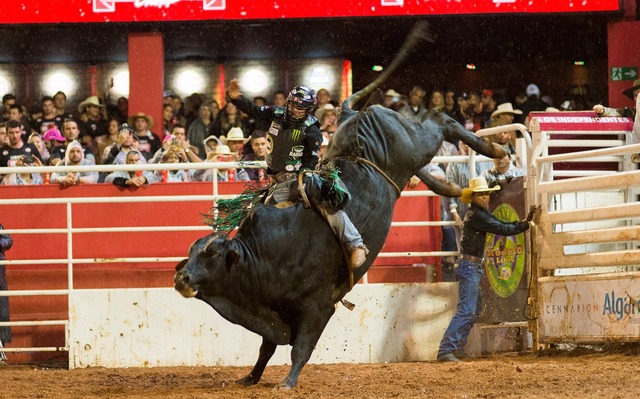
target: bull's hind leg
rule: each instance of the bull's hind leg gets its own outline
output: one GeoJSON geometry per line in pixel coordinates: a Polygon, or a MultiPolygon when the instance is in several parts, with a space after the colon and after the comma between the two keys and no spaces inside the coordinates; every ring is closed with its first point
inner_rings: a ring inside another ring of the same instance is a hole
{"type": "Polygon", "coordinates": [[[266,366],[268,362],[274,353],[276,349],[277,345],[263,338],[263,341],[260,348],[259,355],[257,361],[252,370],[248,375],[237,381],[237,383],[244,386],[248,386],[253,385],[259,382],[266,366]]]}
{"type": "Polygon", "coordinates": [[[308,361],[327,323],[335,311],[335,307],[332,303],[328,303],[321,307],[313,303],[312,309],[307,309],[301,316],[294,342],[293,341],[291,356],[292,365],[288,376],[275,389],[290,389],[296,387],[301,370],[308,361]]]}
{"type": "Polygon", "coordinates": [[[492,143],[488,139],[479,137],[467,130],[460,124],[452,118],[444,113],[445,112],[431,112],[429,115],[432,120],[441,125],[444,129],[444,136],[447,141],[453,141],[453,139],[457,139],[463,142],[472,148],[477,152],[492,158],[500,158],[505,157],[506,153],[503,147],[496,143],[492,143]]]}

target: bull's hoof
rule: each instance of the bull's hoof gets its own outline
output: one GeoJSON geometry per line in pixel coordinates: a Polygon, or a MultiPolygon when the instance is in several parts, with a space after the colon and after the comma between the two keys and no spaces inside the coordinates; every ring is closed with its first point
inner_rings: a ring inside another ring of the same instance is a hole
{"type": "Polygon", "coordinates": [[[295,386],[290,386],[283,382],[279,384],[274,387],[273,391],[289,391],[293,389],[294,387],[295,386]]]}
{"type": "Polygon", "coordinates": [[[237,385],[238,384],[246,387],[254,385],[259,381],[255,380],[250,374],[236,381],[237,385]]]}

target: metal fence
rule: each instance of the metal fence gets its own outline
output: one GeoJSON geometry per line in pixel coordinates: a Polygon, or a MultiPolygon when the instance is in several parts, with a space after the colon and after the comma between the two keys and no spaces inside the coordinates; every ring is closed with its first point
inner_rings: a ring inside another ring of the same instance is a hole
{"type": "MultiPolygon", "coordinates": [[[[74,227],[74,206],[79,204],[100,203],[115,203],[119,204],[134,203],[211,201],[213,205],[218,200],[232,198],[236,195],[220,195],[217,176],[217,169],[238,168],[264,168],[266,164],[259,162],[203,162],[184,164],[107,165],[22,167],[9,167],[0,169],[0,174],[32,172],[37,173],[72,172],[88,172],[186,170],[210,169],[214,172],[210,195],[145,196],[133,197],[86,197],[38,198],[12,198],[0,199],[0,205],[5,206],[32,204],[45,205],[64,204],[66,208],[65,228],[26,229],[5,229],[3,233],[13,235],[27,234],[50,235],[66,235],[66,258],[14,259],[6,260],[4,264],[15,265],[59,264],[67,266],[67,289],[39,290],[18,290],[0,291],[0,296],[67,296],[74,288],[73,273],[75,264],[171,262],[179,262],[184,256],[165,257],[73,258],[74,235],[91,233],[122,233],[158,231],[174,232],[193,231],[210,232],[210,227],[202,225],[192,226],[147,226],[125,227],[102,227],[88,228],[74,227]]],[[[65,345],[61,347],[4,348],[4,352],[39,352],[68,351],[69,347],[68,317],[66,320],[49,320],[10,322],[0,322],[0,326],[32,326],[65,325],[65,345]]],[[[525,160],[531,151],[531,138],[522,124],[497,127],[477,132],[477,136],[487,136],[503,131],[519,130],[524,138],[518,140],[518,159],[525,160]]],[[[491,160],[470,150],[470,155],[436,157],[431,161],[435,163],[450,163],[461,162],[468,163],[472,178],[475,172],[475,163],[491,160]]],[[[427,257],[458,256],[458,251],[410,251],[406,252],[381,252],[378,256],[383,258],[406,257],[427,257]]],[[[456,224],[451,221],[417,221],[392,222],[391,227],[431,227],[435,228],[456,224]]],[[[429,190],[403,191],[402,197],[425,197],[438,195],[429,190]]],[[[369,284],[366,274],[362,283],[369,284]]]]}

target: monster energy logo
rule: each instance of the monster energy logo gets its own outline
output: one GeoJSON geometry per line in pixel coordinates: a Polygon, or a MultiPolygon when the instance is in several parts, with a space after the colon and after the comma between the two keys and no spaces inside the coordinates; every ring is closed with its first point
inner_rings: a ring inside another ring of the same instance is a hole
{"type": "Polygon", "coordinates": [[[292,134],[292,139],[297,141],[300,137],[302,132],[301,131],[297,129],[293,129],[292,134]]]}

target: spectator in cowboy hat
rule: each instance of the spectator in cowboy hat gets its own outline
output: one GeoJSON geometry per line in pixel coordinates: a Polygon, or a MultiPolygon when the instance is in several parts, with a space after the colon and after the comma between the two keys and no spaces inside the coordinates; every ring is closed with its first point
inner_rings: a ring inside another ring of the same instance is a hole
{"type": "Polygon", "coordinates": [[[498,126],[513,123],[515,115],[521,115],[524,113],[518,109],[514,109],[512,103],[506,102],[497,106],[497,108],[491,113],[490,117],[492,121],[496,121],[499,123],[495,126],[498,126]]]}
{"type": "Polygon", "coordinates": [[[316,112],[316,117],[320,124],[320,130],[323,135],[328,138],[332,137],[337,129],[338,125],[338,120],[337,111],[335,107],[331,104],[326,104],[316,112]]]}
{"type": "Polygon", "coordinates": [[[487,233],[509,236],[519,234],[534,226],[538,221],[540,213],[540,207],[532,206],[525,221],[503,222],[497,218],[488,210],[490,193],[499,190],[500,186],[489,187],[484,177],[477,177],[469,180],[469,187],[462,190],[461,201],[472,204],[465,215],[462,230],[461,247],[460,254],[455,263],[455,276],[458,283],[458,303],[456,312],[444,334],[438,349],[437,360],[441,362],[460,362],[456,354],[463,351],[469,334],[481,309],[480,302],[480,281],[484,273],[483,266],[484,250],[487,233]]]}
{"type": "Polygon", "coordinates": [[[228,145],[229,148],[234,155],[235,160],[239,160],[242,156],[243,145],[251,139],[245,137],[242,129],[238,127],[231,128],[226,136],[221,136],[220,139],[223,145],[228,145]]]}
{"type": "Polygon", "coordinates": [[[103,136],[108,133],[108,126],[102,115],[102,109],[105,107],[97,96],[90,96],[78,105],[78,111],[80,115],[78,123],[78,127],[80,131],[80,140],[84,145],[92,147],[94,141],[96,137],[103,136]]]}
{"type": "Polygon", "coordinates": [[[401,94],[397,92],[393,89],[388,89],[385,93],[382,105],[387,108],[391,108],[392,105],[400,100],[401,96],[401,94]]]}
{"type": "Polygon", "coordinates": [[[160,138],[150,130],[153,126],[153,120],[151,116],[139,111],[138,113],[129,117],[129,126],[133,126],[134,133],[138,140],[138,149],[146,161],[152,157],[161,147],[162,144],[160,138]]]}
{"type": "MultiPolygon", "coordinates": [[[[234,155],[229,146],[222,144],[217,146],[216,147],[212,156],[207,158],[206,162],[232,162],[234,159],[234,155]]],[[[201,169],[194,172],[194,181],[212,181],[213,179],[212,169],[201,169]]],[[[233,169],[235,173],[234,174],[233,181],[250,181],[249,176],[244,169],[241,168],[237,169],[233,169]]],[[[229,176],[229,169],[218,169],[217,171],[218,181],[223,182],[230,181],[229,176]]]]}
{"type": "MultiPolygon", "coordinates": [[[[499,105],[495,111],[491,115],[491,121],[490,127],[501,126],[511,124],[514,122],[515,115],[521,115],[522,111],[513,108],[512,104],[507,102],[499,105]]],[[[517,130],[498,133],[492,136],[492,140],[497,143],[508,148],[511,154],[515,154],[515,142],[517,130]]]]}

